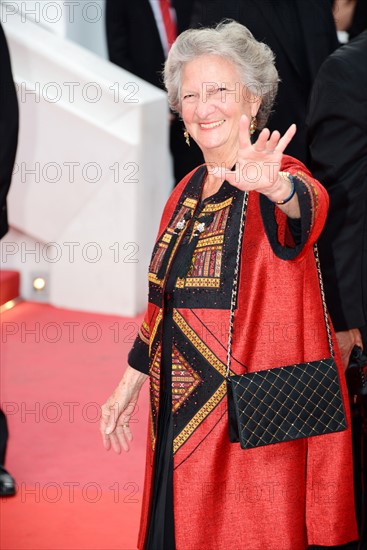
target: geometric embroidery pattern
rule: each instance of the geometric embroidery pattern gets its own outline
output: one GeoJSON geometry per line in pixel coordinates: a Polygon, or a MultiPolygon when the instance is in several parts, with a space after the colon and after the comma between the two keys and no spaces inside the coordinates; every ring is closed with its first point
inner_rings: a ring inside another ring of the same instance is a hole
{"type": "Polygon", "coordinates": [[[140,338],[145,344],[149,345],[150,331],[149,325],[144,321],[143,320],[142,324],[139,329],[138,333],[140,338]]]}
{"type": "Polygon", "coordinates": [[[159,398],[159,389],[160,373],[161,351],[161,344],[159,344],[155,353],[151,364],[149,373],[150,377],[150,382],[151,392],[150,390],[152,410],[156,413],[158,408],[159,398]]]}
{"type": "Polygon", "coordinates": [[[152,347],[155,341],[158,329],[160,325],[160,323],[162,319],[162,309],[160,309],[155,320],[154,326],[151,333],[149,341],[149,357],[151,354],[152,347]]]}
{"type": "MultiPolygon", "coordinates": [[[[159,270],[175,229],[178,222],[183,220],[185,216],[190,213],[190,218],[197,203],[198,202],[190,198],[186,198],[176,214],[171,220],[168,226],[154,248],[150,265],[148,278],[150,282],[162,286],[163,284],[163,280],[157,278],[157,274],[159,270]]],[[[171,257],[173,257],[180,240],[179,238],[173,250],[172,249],[171,257]]]]}
{"type": "Polygon", "coordinates": [[[194,390],[201,380],[198,374],[191,368],[189,364],[173,345],[172,352],[172,410],[174,413],[194,390]]]}
{"type": "Polygon", "coordinates": [[[195,347],[206,360],[224,377],[226,372],[226,368],[223,362],[218,359],[217,357],[207,345],[199,336],[188,324],[182,315],[175,309],[173,313],[173,319],[182,332],[195,347]]]}
{"type": "Polygon", "coordinates": [[[235,258],[234,244],[238,231],[240,216],[240,208],[242,192],[225,181],[209,202],[208,198],[200,202],[200,195],[205,175],[207,171],[205,166],[201,166],[195,172],[187,184],[166,227],[155,244],[149,269],[149,301],[160,308],[162,304],[162,293],[171,264],[179,248],[188,251],[188,255],[185,259],[188,263],[188,271],[184,277],[175,279],[175,295],[178,301],[182,301],[189,308],[199,308],[228,309],[230,305],[235,258]],[[203,231],[197,230],[202,218],[205,218],[203,231]],[[195,239],[195,250],[191,251],[190,244],[195,239]],[[183,228],[177,227],[178,222],[183,222],[183,228]],[[162,270],[166,275],[162,279],[162,270]]]}
{"type": "Polygon", "coordinates": [[[200,222],[200,218],[212,213],[214,218],[199,238],[194,255],[190,271],[185,279],[179,279],[177,282],[177,288],[187,288],[191,287],[204,288],[220,288],[221,279],[224,238],[230,207],[234,198],[232,196],[224,201],[214,204],[210,204],[205,207],[197,221],[198,225],[200,222]]]}
{"type": "Polygon", "coordinates": [[[182,388],[184,398],[177,404],[173,396],[174,433],[173,450],[174,454],[182,446],[206,418],[222,400],[226,394],[226,382],[225,378],[226,366],[215,354],[191,327],[177,309],[173,309],[174,331],[174,357],[173,376],[182,368],[182,376],[187,380],[187,389],[182,388]]]}
{"type": "Polygon", "coordinates": [[[200,410],[186,425],[181,431],[174,439],[173,446],[173,451],[174,453],[183,445],[196,429],[222,400],[226,394],[226,383],[224,380],[222,383],[210,399],[202,406],[200,410]]]}
{"type": "Polygon", "coordinates": [[[151,446],[153,451],[155,450],[156,438],[156,428],[155,419],[157,415],[159,402],[160,372],[161,350],[161,344],[159,344],[156,349],[150,367],[149,375],[150,393],[150,432],[151,446]]]}

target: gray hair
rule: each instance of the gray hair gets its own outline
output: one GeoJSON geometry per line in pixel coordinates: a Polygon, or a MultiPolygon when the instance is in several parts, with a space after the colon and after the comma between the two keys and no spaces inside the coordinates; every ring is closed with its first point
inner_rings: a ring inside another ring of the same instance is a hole
{"type": "Polygon", "coordinates": [[[271,49],[265,44],[256,40],[250,31],[244,26],[234,21],[228,20],[220,23],[214,28],[189,29],[180,34],[170,49],[163,73],[164,81],[168,94],[168,101],[171,109],[181,114],[181,77],[184,64],[202,55],[215,55],[223,57],[234,64],[240,76],[243,85],[254,95],[261,98],[261,103],[257,116],[257,125],[260,130],[265,126],[272,108],[277,93],[279,78],[274,62],[275,57],[271,49]]]}

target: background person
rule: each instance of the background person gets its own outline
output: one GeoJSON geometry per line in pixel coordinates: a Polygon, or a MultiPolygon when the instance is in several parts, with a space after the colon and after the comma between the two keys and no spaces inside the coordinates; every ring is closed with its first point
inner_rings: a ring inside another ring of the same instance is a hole
{"type": "MultiPolygon", "coordinates": [[[[322,234],[319,240],[319,249],[327,302],[345,368],[348,364],[353,346],[357,345],[367,351],[367,67],[365,61],[367,57],[367,29],[352,41],[339,49],[326,60],[317,76],[311,98],[308,120],[312,171],[325,186],[330,196],[329,214],[322,234]]],[[[355,469],[355,489],[362,548],[367,546],[366,506],[367,484],[366,468],[367,462],[367,397],[353,398],[353,438],[355,469]]]]}
{"type": "Polygon", "coordinates": [[[297,133],[287,147],[286,153],[293,156],[307,164],[308,156],[305,122],[309,97],[314,79],[322,63],[339,45],[332,13],[332,0],[195,0],[193,20],[194,26],[210,26],[226,18],[233,19],[244,25],[252,32],[256,39],[267,44],[275,54],[275,63],[281,80],[273,111],[267,123],[270,130],[278,130],[283,134],[293,122],[297,125],[297,133]]]}
{"type": "Polygon", "coordinates": [[[364,0],[333,0],[333,13],[338,34],[338,38],[341,43],[346,43],[362,32],[367,28],[367,2],[364,0]]]}
{"type": "MultiPolygon", "coordinates": [[[[127,0],[106,0],[106,27],[109,59],[117,65],[158,87],[164,89],[161,73],[171,42],[176,36],[189,27],[192,15],[193,0],[141,0],[134,2],[127,0]],[[164,25],[163,16],[169,10],[168,22],[164,25]]],[[[170,149],[172,153],[175,183],[179,182],[186,173],[203,162],[203,158],[200,150],[194,142],[188,147],[185,141],[183,124],[177,114],[170,113],[170,149]]]]}
{"type": "MultiPolygon", "coordinates": [[[[4,237],[8,230],[8,222],[6,198],[10,186],[17,148],[19,120],[18,106],[17,97],[12,74],[10,56],[4,32],[0,24],[0,134],[1,138],[0,155],[0,239],[4,237]]],[[[8,430],[6,416],[0,408],[0,496],[7,496],[15,494],[15,484],[14,480],[4,467],[8,437],[8,430]]]]}

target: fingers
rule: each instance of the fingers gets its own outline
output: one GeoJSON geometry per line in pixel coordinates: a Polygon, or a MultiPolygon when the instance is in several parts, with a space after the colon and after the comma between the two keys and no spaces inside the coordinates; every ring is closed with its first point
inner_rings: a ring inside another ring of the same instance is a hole
{"type": "Polygon", "coordinates": [[[115,453],[120,454],[122,449],[128,453],[130,446],[129,448],[129,444],[133,439],[133,438],[130,426],[127,423],[117,425],[113,432],[109,434],[107,434],[101,430],[103,443],[106,450],[110,450],[112,448],[115,453]]]}
{"type": "Polygon", "coordinates": [[[103,444],[106,450],[110,450],[111,446],[110,438],[106,432],[108,426],[110,421],[110,414],[109,410],[104,404],[101,411],[100,430],[102,437],[103,444]]]}
{"type": "Polygon", "coordinates": [[[268,141],[270,134],[270,132],[268,128],[264,128],[260,133],[258,138],[254,144],[254,150],[258,152],[262,152],[267,150],[268,141]]]}
{"type": "Polygon", "coordinates": [[[361,333],[359,329],[357,328],[353,329],[350,329],[351,334],[352,332],[353,340],[353,346],[356,345],[362,348],[363,350],[363,341],[361,333]]]}
{"type": "Polygon", "coordinates": [[[294,136],[296,132],[297,129],[295,124],[292,124],[285,133],[279,140],[274,150],[278,152],[283,152],[294,136]]]}
{"type": "Polygon", "coordinates": [[[111,447],[111,443],[110,438],[107,434],[106,435],[102,429],[101,430],[102,440],[104,448],[108,451],[109,451],[111,447]]]}
{"type": "Polygon", "coordinates": [[[276,130],[271,133],[269,129],[265,128],[261,131],[258,138],[254,144],[253,147],[255,151],[260,153],[265,152],[269,153],[278,152],[283,152],[294,136],[296,132],[296,125],[292,124],[288,129],[285,134],[281,137],[280,132],[276,130]]]}
{"type": "Polygon", "coordinates": [[[113,405],[109,405],[108,402],[102,406],[101,413],[100,429],[102,437],[103,444],[106,450],[110,450],[112,446],[114,451],[120,453],[121,451],[119,443],[115,433],[116,426],[117,420],[119,416],[119,403],[115,402],[113,405]]]}
{"type": "Polygon", "coordinates": [[[341,331],[336,333],[336,337],[337,339],[340,352],[344,368],[345,370],[348,365],[350,356],[353,346],[353,340],[352,336],[351,331],[341,331]]]}
{"type": "Polygon", "coordinates": [[[110,440],[110,444],[112,448],[117,454],[121,454],[121,450],[128,452],[130,448],[129,443],[133,439],[130,427],[127,423],[122,425],[118,425],[115,429],[114,432],[107,436],[110,440]]]}
{"type": "MultiPolygon", "coordinates": [[[[107,436],[108,435],[113,432],[115,428],[117,419],[119,415],[119,405],[117,402],[110,406],[106,405],[102,406],[102,416],[104,432],[107,436]]],[[[102,430],[102,424],[101,427],[102,430]]]]}
{"type": "Polygon", "coordinates": [[[274,131],[273,131],[266,145],[266,148],[267,152],[273,152],[278,144],[280,137],[280,132],[276,130],[274,131]]]}
{"type": "Polygon", "coordinates": [[[110,405],[108,400],[107,403],[102,406],[102,413],[100,425],[100,432],[101,430],[103,444],[106,450],[110,450],[112,448],[116,453],[120,454],[122,450],[129,451],[129,442],[131,442],[133,438],[129,422],[134,411],[135,405],[131,402],[121,410],[121,405],[118,401],[110,405]]]}
{"type": "Polygon", "coordinates": [[[246,148],[251,145],[250,133],[249,128],[250,122],[249,118],[245,115],[242,115],[240,119],[239,128],[239,148],[242,149],[246,148]]]}
{"type": "Polygon", "coordinates": [[[119,439],[116,432],[114,432],[107,436],[110,440],[112,450],[116,453],[119,454],[121,454],[121,448],[120,444],[119,439]]]}
{"type": "Polygon", "coordinates": [[[292,124],[288,129],[283,136],[276,130],[271,133],[268,128],[264,128],[260,133],[255,143],[251,144],[249,133],[249,120],[247,116],[243,115],[240,120],[239,147],[235,170],[230,170],[224,166],[208,166],[208,174],[212,174],[216,177],[227,181],[232,185],[242,190],[262,189],[274,183],[274,179],[271,175],[275,170],[276,174],[280,169],[282,153],[292,139],[296,132],[296,125],[292,124]],[[269,171],[269,163],[273,164],[270,176],[266,176],[269,171]],[[259,177],[259,171],[263,176],[259,177]]]}
{"type": "Polygon", "coordinates": [[[129,446],[129,442],[133,441],[132,440],[132,435],[130,426],[126,425],[122,426],[118,426],[116,429],[116,436],[120,446],[124,451],[128,452],[130,447],[129,446]]]}

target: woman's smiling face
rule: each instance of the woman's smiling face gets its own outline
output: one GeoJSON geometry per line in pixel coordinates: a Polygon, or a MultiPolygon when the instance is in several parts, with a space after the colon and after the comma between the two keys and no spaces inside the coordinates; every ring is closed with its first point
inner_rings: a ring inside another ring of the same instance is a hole
{"type": "Polygon", "coordinates": [[[196,58],[185,64],[182,72],[181,89],[181,115],[187,130],[202,150],[206,161],[225,160],[232,161],[238,149],[239,129],[239,122],[242,115],[246,114],[249,118],[256,115],[261,100],[250,93],[242,83],[238,72],[234,64],[222,57],[215,55],[205,55],[196,58]]]}

